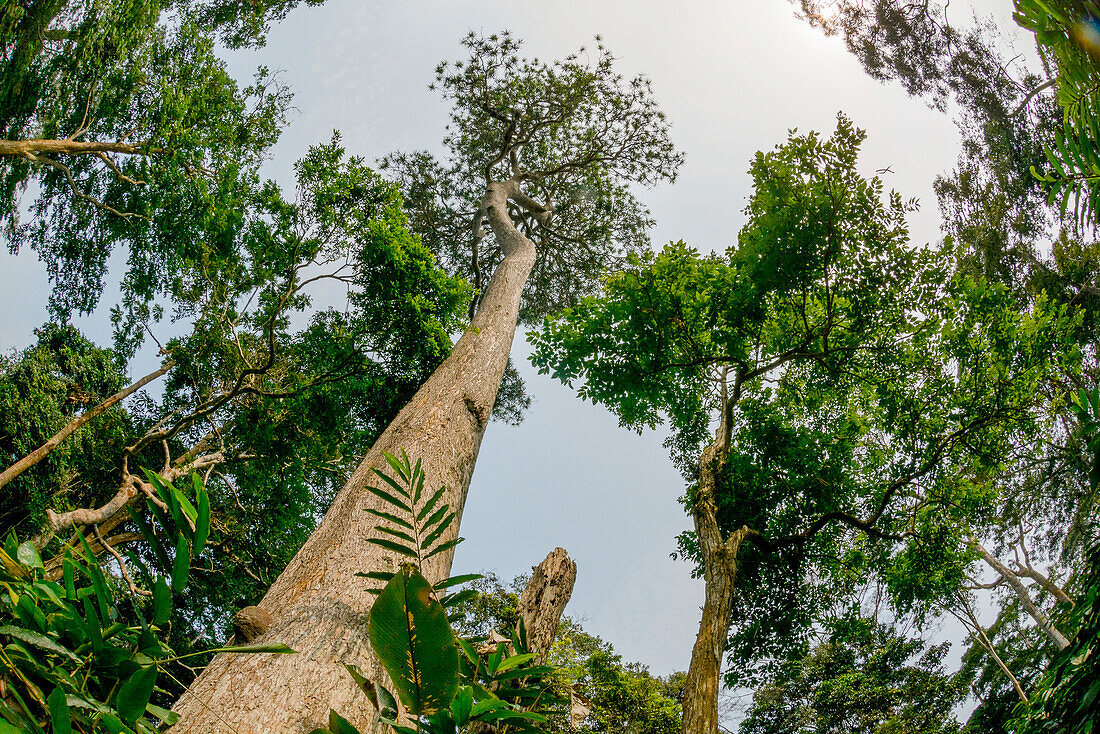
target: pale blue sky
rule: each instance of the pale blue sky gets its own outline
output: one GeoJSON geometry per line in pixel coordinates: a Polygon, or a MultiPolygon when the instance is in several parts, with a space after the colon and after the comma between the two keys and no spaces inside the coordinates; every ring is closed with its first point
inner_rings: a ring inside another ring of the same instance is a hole
{"type": "MultiPolygon", "coordinates": [[[[642,193],[658,222],[652,237],[655,244],[681,239],[703,250],[723,248],[734,241],[748,191],[747,167],[754,152],[782,142],[789,128],[830,130],[841,109],[869,133],[862,158],[867,173],[890,167],[885,184],[922,201],[922,211],[911,220],[915,242],[938,240],[938,213],[931,185],[936,174],[954,165],[958,138],[949,118],[909,99],[897,85],[883,85],[868,79],[838,39],[826,39],[793,17],[793,6],[783,0],[699,0],[692,2],[568,0],[551,3],[452,0],[367,3],[356,0],[329,0],[323,7],[298,9],[272,31],[267,48],[232,57],[232,69],[244,79],[258,63],[283,71],[283,79],[295,90],[297,111],[266,173],[289,185],[293,161],[339,128],[349,151],[371,161],[394,149],[438,149],[448,110],[427,87],[438,61],[461,58],[460,38],[470,29],[490,33],[506,28],[525,41],[527,53],[546,58],[561,57],[600,34],[627,74],[646,72],[672,124],[672,138],[688,156],[677,184],[642,193]]],[[[684,484],[669,462],[660,432],[638,435],[619,429],[609,412],[577,400],[573,391],[540,376],[518,358],[535,402],[519,428],[491,424],[485,439],[466,508],[455,572],[490,569],[507,578],[526,571],[555,546],[563,546],[578,563],[578,580],[568,614],[585,619],[585,628],[613,642],[624,657],[645,662],[658,674],[687,668],[702,600],[701,582],[691,581],[687,564],[670,560],[676,534],[691,524],[677,501],[684,484]]],[[[46,277],[33,256],[11,257],[4,248],[0,254],[0,351],[28,345],[34,328],[46,319],[46,277]]],[[[110,329],[103,313],[79,321],[88,334],[106,343],[110,329]]],[[[1009,15],[1011,3],[985,0],[977,5],[1009,15]]],[[[966,21],[969,9],[952,2],[953,20],[966,21]]],[[[515,357],[526,355],[525,344],[516,344],[515,357]]],[[[133,368],[140,373],[151,356],[133,368]]]]}

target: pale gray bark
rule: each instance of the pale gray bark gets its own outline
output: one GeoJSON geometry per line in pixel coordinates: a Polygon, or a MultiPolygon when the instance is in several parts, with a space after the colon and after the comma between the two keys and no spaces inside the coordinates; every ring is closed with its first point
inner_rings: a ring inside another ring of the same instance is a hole
{"type": "Polygon", "coordinates": [[[524,623],[529,649],[537,654],[535,664],[540,665],[544,663],[557,632],[562,615],[571,595],[575,583],[577,571],[576,563],[569,558],[565,550],[559,547],[550,553],[533,571],[532,576],[519,598],[517,610],[524,623]]]}
{"type": "MultiPolygon", "coordinates": [[[[174,707],[182,718],[172,729],[173,734],[285,734],[308,731],[325,724],[332,708],[363,731],[380,731],[375,712],[342,665],[356,664],[376,680],[386,680],[369,647],[365,625],[373,599],[358,571],[394,569],[399,558],[368,542],[376,520],[364,508],[390,509],[363,488],[375,481],[370,469],[386,467],[382,451],[396,454],[403,449],[413,460],[420,459],[429,487],[447,487],[445,498],[457,515],[447,537],[457,533],[478,450],[503,376],[517,323],[521,295],[537,255],[533,243],[517,231],[507,213],[508,200],[520,193],[516,181],[490,183],[483,202],[486,216],[504,256],[492,276],[471,325],[450,354],[382,434],[337,497],[317,529],[270,588],[258,606],[272,615],[272,625],[256,642],[283,642],[298,651],[297,655],[218,655],[174,707]]],[[[452,552],[431,558],[422,572],[433,582],[450,574],[452,552]]]]}
{"type": "Polygon", "coordinates": [[[1069,646],[1069,641],[1060,631],[1056,629],[1047,617],[1031,598],[1026,588],[1017,575],[994,556],[976,539],[971,539],[972,546],[979,554],[1005,581],[1013,590],[1024,608],[1035,621],[1040,630],[1061,650],[1069,646]]]}

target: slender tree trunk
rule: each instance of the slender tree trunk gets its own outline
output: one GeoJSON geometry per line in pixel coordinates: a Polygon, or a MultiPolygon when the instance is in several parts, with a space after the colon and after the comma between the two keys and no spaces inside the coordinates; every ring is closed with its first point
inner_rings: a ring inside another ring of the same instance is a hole
{"type": "MultiPolygon", "coordinates": [[[[489,184],[484,202],[491,226],[505,256],[494,272],[475,318],[452,352],[390,424],[340,492],[321,523],[258,605],[272,616],[272,627],[253,642],[282,642],[299,652],[295,655],[218,655],[174,707],[182,717],[171,732],[203,734],[285,734],[310,731],[325,724],[332,708],[363,731],[380,731],[376,713],[342,665],[357,664],[376,680],[386,680],[368,645],[366,622],[373,598],[366,590],[369,584],[355,572],[395,568],[399,559],[367,541],[377,521],[363,510],[381,502],[363,488],[376,481],[370,469],[387,467],[381,453],[405,450],[412,459],[420,459],[430,487],[446,486],[446,499],[460,519],[479,448],[506,365],[518,318],[521,295],[537,255],[533,243],[516,230],[507,214],[507,200],[519,194],[515,182],[489,184]]],[[[452,552],[434,557],[422,571],[432,581],[449,575],[452,552]]],[[[458,521],[451,526],[451,538],[458,533],[458,521]]]]}
{"type": "Polygon", "coordinates": [[[699,628],[686,677],[683,698],[682,733],[687,734],[718,734],[718,695],[722,661],[730,627],[732,599],[737,569],[737,555],[748,530],[744,528],[723,539],[716,517],[715,492],[716,479],[724,463],[728,444],[722,426],[716,441],[704,450],[700,459],[700,479],[693,509],[695,527],[704,563],[705,596],[699,628]]]}
{"type": "Polygon", "coordinates": [[[1069,646],[1069,640],[1057,629],[1053,625],[1044,613],[1038,607],[1031,598],[1026,588],[1015,573],[1003,564],[978,542],[977,539],[972,539],[972,545],[982,557],[997,573],[1001,575],[1013,590],[1024,608],[1035,621],[1040,630],[1061,650],[1069,646]]]}

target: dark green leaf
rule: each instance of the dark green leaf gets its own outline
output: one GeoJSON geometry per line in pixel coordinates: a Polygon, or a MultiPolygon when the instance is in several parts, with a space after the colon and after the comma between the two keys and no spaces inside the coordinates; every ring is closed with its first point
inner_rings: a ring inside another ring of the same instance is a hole
{"type": "Polygon", "coordinates": [[[415,559],[418,555],[414,549],[410,548],[396,542],[381,538],[368,538],[367,542],[374,544],[387,549],[415,559]]]}
{"type": "Polygon", "coordinates": [[[187,583],[190,570],[190,552],[187,540],[182,534],[178,538],[175,557],[172,568],[171,581],[171,589],[177,593],[182,593],[187,583]]]}
{"type": "Polygon", "coordinates": [[[365,489],[375,495],[382,499],[389,504],[411,514],[412,510],[407,504],[385,491],[375,487],[367,485],[365,489]]]}
{"type": "Polygon", "coordinates": [[[456,546],[466,539],[462,537],[458,537],[442,544],[434,548],[424,556],[424,561],[433,556],[446,551],[456,546]]]}
{"type": "Polygon", "coordinates": [[[116,708],[123,721],[132,723],[142,716],[152,694],[157,676],[157,670],[154,665],[140,667],[119,689],[116,700],[116,708]]]}
{"type": "Polygon", "coordinates": [[[377,598],[370,613],[368,632],[372,648],[389,675],[405,707],[414,715],[425,714],[448,707],[458,688],[458,661],[456,643],[442,606],[433,597],[430,585],[412,564],[405,564],[377,598]]]}
{"type": "Polygon", "coordinates": [[[49,696],[47,701],[50,715],[53,734],[71,734],[71,718],[64,691],[59,687],[55,687],[49,696]]]}

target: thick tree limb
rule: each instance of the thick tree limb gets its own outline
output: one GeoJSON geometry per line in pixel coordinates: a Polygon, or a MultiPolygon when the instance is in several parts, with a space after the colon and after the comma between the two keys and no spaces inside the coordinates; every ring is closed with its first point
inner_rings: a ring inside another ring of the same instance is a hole
{"type": "Polygon", "coordinates": [[[69,139],[33,139],[31,140],[0,140],[0,156],[16,156],[21,157],[56,154],[77,155],[108,153],[115,153],[133,155],[146,155],[167,153],[167,149],[159,148],[152,148],[138,144],[111,142],[86,142],[69,139]]]}
{"type": "Polygon", "coordinates": [[[1006,582],[1014,591],[1021,603],[1043,633],[1054,642],[1058,649],[1062,650],[1069,646],[1070,642],[1060,631],[1055,628],[1046,616],[1037,606],[1028,593],[1026,588],[1015,573],[990,553],[976,538],[971,538],[971,545],[978,553],[1006,582]]]}
{"type": "Polygon", "coordinates": [[[175,365],[170,360],[157,370],[142,378],[71,421],[41,446],[0,473],[0,488],[43,459],[71,434],[91,420],[154,380],[165,374],[175,365]]]}

